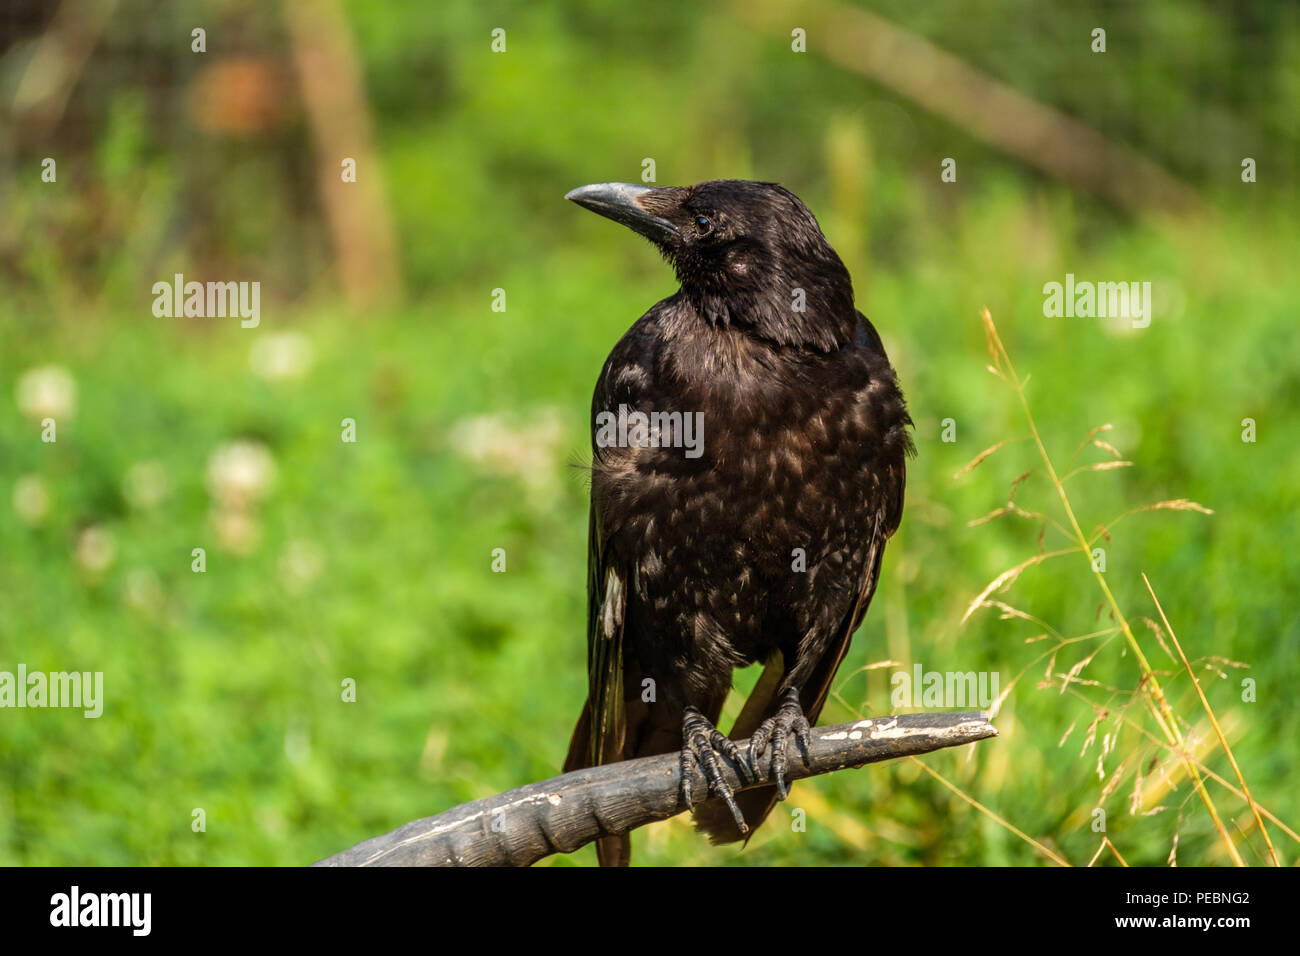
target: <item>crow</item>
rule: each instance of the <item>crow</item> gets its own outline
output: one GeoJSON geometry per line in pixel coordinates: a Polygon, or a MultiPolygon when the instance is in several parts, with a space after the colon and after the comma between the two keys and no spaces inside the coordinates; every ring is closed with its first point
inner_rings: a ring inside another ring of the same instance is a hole
{"type": "MultiPolygon", "coordinates": [[[[906,404],[876,329],[855,307],[851,278],[808,208],[779,184],[718,179],[685,188],[606,183],[578,187],[565,197],[650,239],[675,270],[681,289],[652,307],[623,335],[604,364],[593,393],[588,572],[588,696],[571,739],[564,771],[680,750],[682,797],[714,844],[746,839],[788,792],[786,742],[793,738],[806,747],[834,677],[877,586],[885,543],[900,525],[907,458],[914,453],[906,404]],[[716,728],[735,670],[760,661],[765,669],[727,737],[716,728]],[[750,780],[759,760],[768,759],[774,783],[733,792],[720,772],[720,755],[733,759],[750,780]],[[698,807],[689,781],[697,764],[710,788],[698,807]],[[743,756],[735,742],[747,738],[751,744],[743,756]]],[[[628,865],[630,836],[616,833],[597,840],[601,865],[628,865]]]]}

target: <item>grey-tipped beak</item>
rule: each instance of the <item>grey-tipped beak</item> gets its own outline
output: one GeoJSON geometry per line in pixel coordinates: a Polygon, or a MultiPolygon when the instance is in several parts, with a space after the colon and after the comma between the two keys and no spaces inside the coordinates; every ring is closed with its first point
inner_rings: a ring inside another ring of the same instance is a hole
{"type": "Polygon", "coordinates": [[[638,200],[659,191],[655,188],[623,183],[601,183],[579,187],[566,194],[565,198],[593,212],[620,223],[656,243],[664,246],[677,238],[677,228],[669,221],[646,210],[638,200]]]}

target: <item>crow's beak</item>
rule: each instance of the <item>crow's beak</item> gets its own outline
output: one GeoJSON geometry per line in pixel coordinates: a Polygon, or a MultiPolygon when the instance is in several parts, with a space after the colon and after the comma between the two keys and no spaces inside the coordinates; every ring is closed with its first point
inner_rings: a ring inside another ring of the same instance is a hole
{"type": "Polygon", "coordinates": [[[677,239],[677,228],[669,221],[651,212],[642,204],[645,198],[659,192],[657,188],[621,183],[601,183],[579,187],[566,194],[565,198],[589,210],[627,226],[639,234],[660,245],[668,245],[677,239]]]}

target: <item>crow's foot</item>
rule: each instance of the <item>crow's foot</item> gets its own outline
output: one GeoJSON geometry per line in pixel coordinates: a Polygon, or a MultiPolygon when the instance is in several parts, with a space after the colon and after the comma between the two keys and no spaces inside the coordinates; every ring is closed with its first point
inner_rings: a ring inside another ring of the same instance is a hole
{"type": "Polygon", "coordinates": [[[790,792],[783,778],[788,765],[785,749],[788,735],[793,732],[803,746],[806,754],[810,744],[810,725],[803,712],[797,689],[791,688],[783,696],[783,700],[774,716],[763,721],[751,737],[748,756],[751,772],[757,773],[757,761],[770,742],[772,775],[776,782],[780,800],[785,800],[790,792]]]}
{"type": "Polygon", "coordinates": [[[736,743],[721,733],[695,707],[686,707],[683,727],[683,747],[681,753],[681,783],[684,800],[688,808],[692,806],[691,775],[696,764],[700,767],[708,783],[708,793],[723,800],[731,810],[740,834],[746,835],[749,829],[735,800],[733,791],[726,781],[719,760],[719,755],[724,755],[732,759],[741,770],[742,778],[748,773],[748,766],[740,753],[736,743]]]}

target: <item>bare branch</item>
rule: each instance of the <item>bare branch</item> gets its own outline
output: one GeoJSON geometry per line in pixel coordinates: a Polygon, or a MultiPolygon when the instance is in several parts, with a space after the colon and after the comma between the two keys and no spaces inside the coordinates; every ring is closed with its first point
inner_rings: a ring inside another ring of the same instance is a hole
{"type": "MultiPolygon", "coordinates": [[[[441,814],[413,822],[318,862],[315,866],[416,866],[529,865],[554,852],[571,852],[599,837],[627,832],[654,821],[669,818],[687,809],[681,798],[679,752],[581,770],[453,808],[441,814]]],[[[790,764],[785,777],[792,780],[900,757],[915,755],[996,736],[997,731],[982,712],[956,712],[883,717],[815,728],[807,755],[793,737],[786,747],[790,764]]],[[[737,791],[769,782],[770,761],[759,761],[758,780],[742,779],[735,763],[723,757],[721,762],[727,782],[737,791]]],[[[706,793],[707,782],[697,769],[692,782],[695,793],[706,793]]]]}

